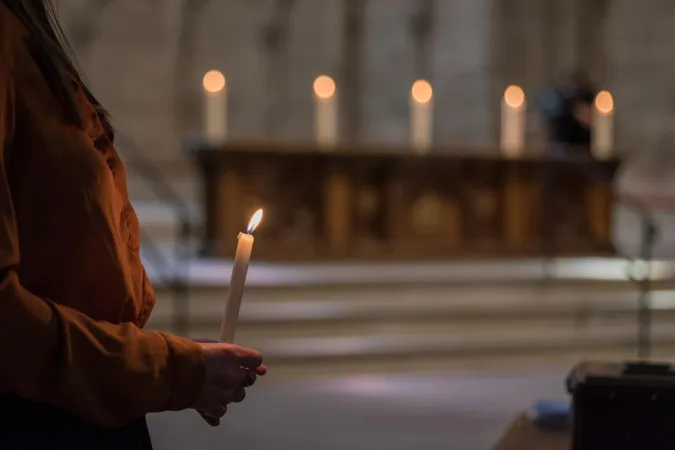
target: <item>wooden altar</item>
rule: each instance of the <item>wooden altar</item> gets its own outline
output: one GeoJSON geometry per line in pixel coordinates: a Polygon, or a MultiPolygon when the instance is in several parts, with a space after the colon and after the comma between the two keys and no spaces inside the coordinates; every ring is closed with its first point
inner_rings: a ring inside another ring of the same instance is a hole
{"type": "Polygon", "coordinates": [[[237,234],[244,229],[252,212],[261,207],[265,210],[264,223],[256,233],[255,260],[395,260],[470,257],[513,257],[601,255],[614,252],[611,239],[613,194],[612,182],[619,161],[596,161],[589,159],[555,160],[532,157],[508,159],[497,154],[487,155],[485,151],[435,152],[425,155],[374,148],[343,147],[327,152],[313,146],[247,143],[213,148],[206,146],[192,150],[203,172],[206,221],[203,252],[206,256],[231,258],[235,251],[237,234]]]}

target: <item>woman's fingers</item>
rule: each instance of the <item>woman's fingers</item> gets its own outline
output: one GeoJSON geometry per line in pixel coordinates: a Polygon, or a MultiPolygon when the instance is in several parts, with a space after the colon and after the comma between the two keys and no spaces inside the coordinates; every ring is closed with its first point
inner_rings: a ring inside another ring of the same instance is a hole
{"type": "Polygon", "coordinates": [[[198,339],[193,339],[194,342],[199,343],[218,343],[218,341],[212,339],[200,338],[196,338],[198,339]]]}
{"type": "Polygon", "coordinates": [[[238,388],[245,385],[249,377],[249,371],[244,368],[235,366],[230,368],[220,379],[220,386],[226,390],[230,390],[238,388]]]}
{"type": "Polygon", "coordinates": [[[231,403],[238,403],[243,401],[246,396],[246,390],[242,387],[225,391],[225,395],[221,398],[220,402],[224,405],[227,405],[231,403]]]}
{"type": "Polygon", "coordinates": [[[206,422],[210,425],[214,427],[220,425],[220,420],[227,412],[227,404],[215,404],[207,410],[203,411],[199,411],[199,413],[206,422]]]}
{"type": "Polygon", "coordinates": [[[262,365],[263,359],[261,353],[256,350],[251,349],[237,346],[233,345],[233,349],[234,349],[237,360],[240,366],[249,369],[256,369],[262,365]]]}
{"type": "Polygon", "coordinates": [[[216,427],[220,425],[220,418],[213,417],[205,413],[201,412],[200,411],[200,415],[207,423],[208,424],[213,427],[216,427]]]}
{"type": "Polygon", "coordinates": [[[258,375],[263,375],[268,371],[262,363],[262,357],[259,351],[230,344],[218,343],[199,343],[202,349],[205,371],[204,384],[199,397],[191,407],[200,412],[208,423],[215,426],[219,423],[218,419],[226,413],[228,404],[242,402],[246,396],[245,388],[252,386],[256,381],[258,375]]]}
{"type": "Polygon", "coordinates": [[[232,402],[236,403],[240,403],[241,402],[245,399],[246,395],[246,391],[242,388],[243,389],[239,389],[235,390],[232,396],[232,402]]]}
{"type": "Polygon", "coordinates": [[[257,380],[257,375],[266,375],[266,368],[262,367],[254,370],[241,367],[233,368],[230,374],[222,378],[222,388],[231,388],[239,386],[248,387],[253,386],[257,380]]]}
{"type": "Polygon", "coordinates": [[[235,389],[226,389],[222,391],[223,393],[220,400],[220,403],[215,403],[206,411],[201,411],[199,412],[203,419],[211,426],[215,427],[220,425],[220,420],[227,412],[227,405],[231,403],[240,403],[246,398],[246,390],[242,387],[235,389]]]}
{"type": "Polygon", "coordinates": [[[249,370],[246,371],[246,376],[242,385],[242,386],[246,388],[254,385],[257,379],[257,375],[255,371],[249,370]]]}

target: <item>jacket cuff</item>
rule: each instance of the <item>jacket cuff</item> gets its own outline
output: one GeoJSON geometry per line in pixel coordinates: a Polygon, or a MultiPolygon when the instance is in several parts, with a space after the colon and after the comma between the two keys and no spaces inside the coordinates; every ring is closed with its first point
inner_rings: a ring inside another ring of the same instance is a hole
{"type": "Polygon", "coordinates": [[[205,378],[205,368],[202,347],[193,341],[166,333],[160,333],[164,338],[169,349],[170,379],[170,388],[166,410],[178,411],[192,407],[198,399],[202,391],[205,378]]]}

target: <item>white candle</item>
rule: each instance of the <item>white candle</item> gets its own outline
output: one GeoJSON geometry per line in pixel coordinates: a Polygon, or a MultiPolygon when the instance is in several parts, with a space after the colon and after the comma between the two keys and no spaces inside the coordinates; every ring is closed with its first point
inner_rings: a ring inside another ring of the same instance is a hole
{"type": "Polygon", "coordinates": [[[412,86],[410,100],[410,134],[411,146],[413,150],[419,153],[425,153],[431,148],[433,139],[433,90],[431,84],[425,80],[416,80],[412,86]]]}
{"type": "Polygon", "coordinates": [[[613,137],[614,129],[613,125],[614,119],[614,103],[612,95],[607,91],[601,91],[596,97],[594,102],[592,124],[592,151],[594,156],[599,159],[606,159],[612,156],[613,146],[613,137]]]}
{"type": "Polygon", "coordinates": [[[226,80],[223,74],[216,70],[211,70],[205,74],[203,78],[204,100],[204,118],[205,134],[208,141],[212,143],[221,143],[227,138],[227,99],[226,80]]]}
{"type": "Polygon", "coordinates": [[[227,300],[221,325],[220,342],[232,343],[235,335],[245,284],[248,269],[251,257],[253,247],[254,239],[253,233],[261,221],[263,214],[263,210],[259,209],[252,217],[245,233],[240,233],[238,237],[238,243],[235,255],[227,300]]]}
{"type": "Polygon", "coordinates": [[[320,147],[325,149],[336,146],[338,140],[338,122],[337,93],[335,81],[329,76],[325,75],[321,75],[315,79],[313,86],[315,105],[315,138],[320,147]]]}
{"type": "Polygon", "coordinates": [[[502,99],[501,118],[501,131],[500,146],[504,155],[508,157],[518,157],[523,154],[525,147],[526,125],[526,98],[523,90],[519,86],[511,85],[506,89],[502,99]]]}

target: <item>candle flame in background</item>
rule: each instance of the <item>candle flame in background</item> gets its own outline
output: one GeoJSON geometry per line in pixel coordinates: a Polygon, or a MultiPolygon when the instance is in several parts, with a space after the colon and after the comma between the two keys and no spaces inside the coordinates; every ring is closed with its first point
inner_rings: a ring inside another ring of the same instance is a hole
{"type": "Polygon", "coordinates": [[[607,115],[611,114],[614,109],[614,101],[612,96],[610,92],[603,90],[596,95],[595,102],[595,106],[597,110],[600,114],[607,115]]]}
{"type": "Polygon", "coordinates": [[[260,209],[255,212],[251,218],[247,227],[246,232],[247,234],[251,234],[254,232],[261,222],[263,217],[263,209],[260,209]]]}
{"type": "Polygon", "coordinates": [[[204,75],[203,80],[203,86],[205,91],[211,94],[217,94],[224,90],[226,85],[226,80],[224,76],[220,71],[216,70],[211,70],[204,75]]]}
{"type": "Polygon", "coordinates": [[[426,104],[430,102],[433,96],[433,90],[431,84],[426,80],[416,80],[413,84],[411,91],[411,94],[414,101],[419,104],[426,104]]]}
{"type": "Polygon", "coordinates": [[[314,80],[313,87],[314,93],[319,99],[324,100],[328,100],[334,96],[336,91],[336,85],[334,80],[330,76],[324,75],[320,75],[314,80]]]}
{"type": "Polygon", "coordinates": [[[516,109],[522,107],[525,101],[525,96],[524,92],[520,86],[512,85],[507,87],[504,94],[504,100],[507,106],[511,108],[516,109]]]}

